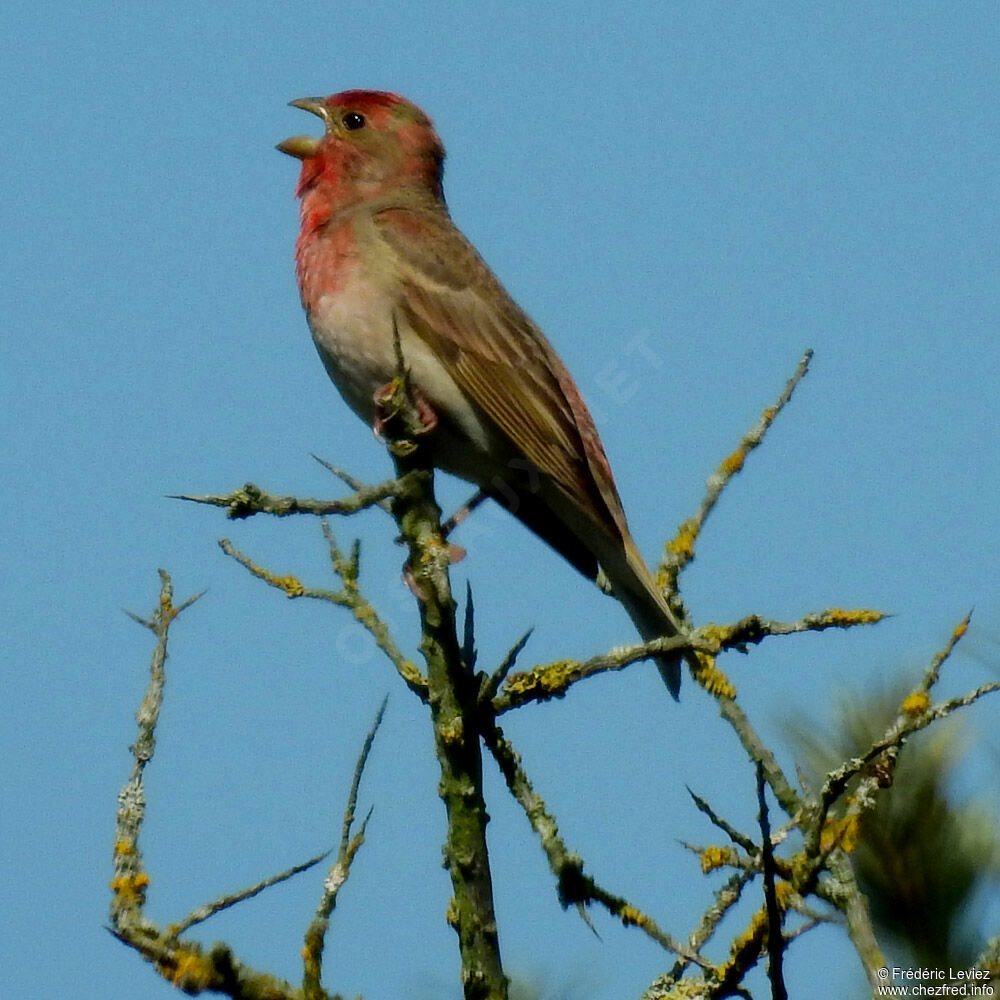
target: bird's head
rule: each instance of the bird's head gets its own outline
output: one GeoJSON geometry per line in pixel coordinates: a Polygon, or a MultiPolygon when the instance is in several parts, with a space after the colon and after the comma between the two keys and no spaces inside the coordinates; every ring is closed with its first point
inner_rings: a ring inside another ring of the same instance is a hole
{"type": "Polygon", "coordinates": [[[333,200],[343,204],[370,200],[389,190],[399,187],[417,187],[441,199],[441,181],[444,149],[429,118],[416,105],[392,93],[361,90],[349,90],[323,98],[304,98],[291,101],[291,105],[316,115],[324,121],[325,133],[319,138],[300,134],[278,144],[277,149],[303,161],[296,194],[300,197],[311,189],[320,188],[333,200]]]}

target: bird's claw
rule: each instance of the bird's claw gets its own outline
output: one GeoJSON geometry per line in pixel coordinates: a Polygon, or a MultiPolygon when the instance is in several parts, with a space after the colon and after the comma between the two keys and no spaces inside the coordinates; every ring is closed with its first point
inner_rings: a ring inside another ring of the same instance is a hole
{"type": "Polygon", "coordinates": [[[375,391],[373,395],[374,407],[373,432],[380,441],[387,441],[392,450],[402,449],[407,453],[412,452],[415,446],[408,439],[434,431],[438,423],[437,413],[424,395],[400,378],[396,378],[375,391]]]}

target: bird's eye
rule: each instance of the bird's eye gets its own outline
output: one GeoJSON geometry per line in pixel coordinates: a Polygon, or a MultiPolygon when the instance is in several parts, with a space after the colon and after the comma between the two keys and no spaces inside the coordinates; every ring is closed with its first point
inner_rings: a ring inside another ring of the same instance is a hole
{"type": "Polygon", "coordinates": [[[342,123],[345,128],[352,131],[360,129],[364,127],[366,123],[364,116],[356,112],[349,112],[343,116],[342,123]]]}

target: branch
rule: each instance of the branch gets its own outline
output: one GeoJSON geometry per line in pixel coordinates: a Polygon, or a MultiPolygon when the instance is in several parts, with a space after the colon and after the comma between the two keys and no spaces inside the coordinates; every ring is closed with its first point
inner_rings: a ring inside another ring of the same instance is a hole
{"type": "Polygon", "coordinates": [[[853,869],[848,856],[844,850],[837,848],[825,859],[832,878],[818,884],[816,891],[819,896],[836,906],[844,915],[849,936],[864,969],[870,985],[874,988],[881,983],[878,974],[886,965],[885,958],[875,936],[865,899],[856,881],[853,869]]]}
{"type": "MultiPolygon", "coordinates": [[[[311,457],[318,463],[357,493],[362,494],[372,489],[354,476],[317,455],[312,453],[311,457]]],[[[376,501],[375,505],[382,509],[387,513],[391,513],[391,505],[387,496],[386,498],[376,501]]],[[[381,487],[373,487],[377,490],[381,487]]]]}
{"type": "Polygon", "coordinates": [[[359,565],[359,551],[356,545],[348,557],[339,548],[328,524],[324,520],[322,528],[329,550],[332,567],[344,586],[339,591],[333,591],[307,587],[294,575],[279,575],[257,564],[249,557],[237,550],[229,539],[220,539],[219,544],[223,551],[255,576],[271,586],[282,591],[289,599],[302,598],[325,601],[334,605],[349,608],[357,621],[365,627],[381,651],[385,654],[409,688],[423,700],[427,699],[427,684],[416,665],[403,654],[392,637],[387,626],[361,592],[358,585],[359,565]]]}
{"type": "Polygon", "coordinates": [[[330,854],[325,852],[307,861],[291,867],[282,872],[267,878],[248,888],[221,897],[198,908],[177,923],[170,925],[167,930],[170,937],[178,937],[193,926],[206,920],[217,913],[247,899],[252,898],[265,890],[315,866],[330,854]]]}
{"type": "Polygon", "coordinates": [[[342,824],[341,840],[336,861],[330,870],[324,883],[323,893],[315,915],[306,932],[303,953],[303,994],[307,1000],[322,1000],[325,996],[321,985],[323,952],[330,919],[340,888],[348,878],[354,857],[364,842],[367,825],[372,810],[366,816],[356,834],[352,834],[360,782],[377,732],[381,724],[387,702],[387,696],[382,702],[372,725],[367,734],[356,764],[342,824]]]}
{"type": "Polygon", "coordinates": [[[396,481],[390,480],[376,485],[360,487],[352,496],[337,500],[320,500],[283,495],[272,495],[254,484],[249,483],[227,495],[175,495],[171,498],[226,508],[227,516],[231,519],[243,519],[261,513],[279,517],[301,514],[324,516],[333,514],[351,515],[373,506],[384,506],[386,499],[393,497],[400,484],[396,481]]]}
{"type": "Polygon", "coordinates": [[[782,930],[783,910],[778,903],[776,887],[777,874],[772,844],[763,770],[759,762],[756,767],[756,781],[759,810],[758,816],[761,832],[761,856],[767,926],[768,975],[772,988],[772,1000],[787,1000],[788,995],[783,976],[783,959],[785,947],[782,930]]]}
{"type": "Polygon", "coordinates": [[[688,792],[698,809],[709,818],[710,822],[724,832],[732,841],[740,846],[751,856],[759,853],[757,846],[750,838],[744,835],[715,812],[707,801],[699,796],[687,787],[688,792]]]}
{"type": "Polygon", "coordinates": [[[154,633],[156,641],[149,668],[150,678],[148,686],[136,715],[138,730],[136,741],[132,746],[133,764],[129,778],[119,793],[114,845],[114,874],[111,884],[113,895],[110,914],[112,926],[119,931],[147,932],[152,926],[142,915],[146,889],[151,881],[144,869],[138,843],[146,806],[143,783],[143,772],[155,753],[155,732],[163,699],[169,630],[174,620],[202,595],[197,595],[174,607],[172,582],[165,570],[159,570],[160,592],[157,608],[149,619],[144,619],[130,612],[126,612],[132,619],[154,633]]]}
{"type": "Polygon", "coordinates": [[[656,639],[648,642],[618,647],[584,661],[564,660],[536,667],[509,677],[503,691],[493,699],[494,711],[501,714],[531,702],[540,702],[563,697],[572,685],[596,674],[620,670],[659,653],[690,649],[700,656],[694,676],[711,694],[722,693],[735,697],[735,689],[713,663],[713,658],[721,652],[733,649],[741,650],[748,644],[758,644],[768,637],[878,623],[886,616],[876,610],[832,608],[807,615],[795,622],[783,622],[750,615],[730,625],[707,624],[691,631],[687,635],[656,639]]]}
{"type": "Polygon", "coordinates": [[[741,471],[749,454],[761,444],[766,433],[780,412],[790,400],[795,389],[807,373],[813,352],[808,349],[799,362],[795,372],[774,405],[764,410],[756,425],[742,438],[735,451],[722,462],[706,483],[706,493],[696,514],[681,524],[675,537],[666,544],[664,557],[657,570],[657,584],[668,594],[677,593],[679,575],[695,557],[695,544],[706,521],[732,477],[741,471]]]}
{"type": "Polygon", "coordinates": [[[548,811],[544,801],[535,791],[521,765],[520,758],[498,726],[491,725],[483,729],[483,739],[498,765],[510,792],[521,806],[532,828],[538,836],[557,882],[557,892],[560,903],[565,909],[574,904],[581,908],[593,902],[599,903],[626,926],[636,926],[664,948],[699,966],[710,968],[710,964],[685,945],[665,932],[647,915],[626,900],[605,890],[583,871],[583,861],[576,853],[569,850],[559,833],[556,820],[548,811]]]}
{"type": "Polygon", "coordinates": [[[381,433],[394,460],[400,488],[393,493],[392,512],[408,550],[407,573],[418,600],[422,637],[420,647],[427,664],[426,698],[431,710],[435,748],[440,768],[439,794],[446,808],[448,822],[444,856],[454,890],[447,917],[458,936],[465,1000],[507,1000],[507,983],[501,964],[486,834],[488,819],[483,793],[482,761],[478,721],[479,680],[464,664],[448,570],[451,550],[442,533],[441,514],[433,493],[433,473],[420,440],[426,429],[400,357],[400,375],[376,396],[381,433]]]}
{"type": "Polygon", "coordinates": [[[154,633],[156,641],[150,665],[150,681],[136,716],[139,734],[132,747],[133,763],[131,774],[118,797],[113,858],[114,874],[111,884],[113,894],[110,912],[112,934],[152,963],[161,976],[188,994],[213,991],[241,1000],[301,1000],[301,994],[285,982],[240,963],[226,945],[218,944],[205,953],[199,943],[180,939],[172,927],[162,931],[143,914],[150,878],[143,866],[138,840],[145,814],[144,769],[154,756],[156,727],[163,699],[169,630],[173,621],[201,595],[197,595],[175,607],[169,575],[160,569],[161,588],[157,608],[149,619],[128,615],[154,633]]]}

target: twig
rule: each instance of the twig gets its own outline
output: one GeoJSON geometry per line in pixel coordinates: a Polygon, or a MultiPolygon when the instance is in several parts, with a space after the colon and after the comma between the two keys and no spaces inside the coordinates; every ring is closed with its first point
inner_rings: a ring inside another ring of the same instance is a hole
{"type": "Polygon", "coordinates": [[[526,631],[509,650],[500,664],[484,681],[479,697],[480,704],[485,704],[492,701],[509,672],[516,663],[517,659],[529,640],[534,630],[532,627],[526,631]]]}
{"type": "Polygon", "coordinates": [[[475,646],[475,608],[471,583],[466,581],[466,600],[462,646],[462,659],[468,672],[474,671],[477,658],[477,654],[475,646]]]}
{"type": "Polygon", "coordinates": [[[880,984],[879,970],[886,966],[885,958],[875,936],[865,900],[857,884],[851,863],[844,851],[838,848],[831,852],[825,861],[832,878],[817,885],[817,894],[836,906],[844,915],[849,936],[865,970],[870,985],[874,988],[880,984]]]}
{"type": "Polygon", "coordinates": [[[719,466],[706,483],[706,493],[696,514],[681,524],[676,535],[666,546],[664,557],[658,568],[657,582],[667,594],[676,593],[679,575],[694,558],[696,542],[704,524],[731,478],[741,470],[749,454],[760,445],[768,429],[791,398],[795,389],[807,373],[813,352],[808,349],[800,360],[795,372],[774,405],[764,410],[756,425],[743,437],[735,450],[719,466]]]}
{"type": "Polygon", "coordinates": [[[259,565],[236,548],[229,539],[219,539],[219,546],[223,551],[255,576],[271,586],[282,591],[291,599],[304,598],[319,600],[350,609],[358,622],[366,628],[380,650],[385,654],[409,688],[423,700],[427,698],[427,683],[414,663],[405,657],[393,639],[387,626],[361,592],[357,580],[358,556],[356,548],[348,558],[341,552],[327,523],[323,522],[322,529],[329,548],[332,566],[343,584],[342,590],[334,591],[307,587],[294,575],[279,575],[259,565]]]}
{"type": "MultiPolygon", "coordinates": [[[[371,488],[349,473],[319,456],[311,452],[311,457],[328,471],[343,482],[357,493],[361,494],[371,488]]],[[[376,501],[375,505],[391,514],[391,504],[388,498],[376,501]]]]}
{"type": "Polygon", "coordinates": [[[280,517],[301,514],[319,516],[336,515],[352,515],[373,506],[384,506],[385,501],[393,496],[400,487],[399,481],[390,480],[379,484],[360,488],[351,496],[336,500],[322,500],[270,494],[254,484],[249,483],[227,495],[172,495],[171,498],[225,508],[229,519],[241,519],[262,513],[280,517]]]}
{"type": "Polygon", "coordinates": [[[594,674],[619,670],[659,653],[690,649],[701,655],[695,677],[710,693],[734,696],[736,692],[712,661],[717,653],[761,642],[767,637],[873,624],[885,618],[882,612],[866,609],[851,610],[832,608],[807,615],[795,622],[772,621],[752,614],[730,625],[705,624],[683,636],[656,639],[649,642],[618,647],[584,661],[565,660],[539,666],[510,676],[502,692],[494,700],[494,708],[498,715],[528,703],[563,697],[572,685],[594,674]]]}
{"type": "Polygon", "coordinates": [[[523,810],[532,828],[538,836],[557,882],[557,892],[560,903],[564,908],[574,905],[587,905],[593,902],[599,903],[626,926],[636,926],[664,948],[699,966],[710,968],[709,963],[679,941],[665,932],[647,915],[626,900],[605,890],[583,871],[583,863],[579,855],[569,850],[559,833],[556,821],[548,811],[544,801],[535,791],[521,765],[520,758],[498,726],[484,727],[483,739],[497,763],[510,791],[523,810]]]}
{"type": "Polygon", "coordinates": [[[202,595],[196,595],[174,607],[172,582],[168,573],[160,569],[160,592],[157,608],[148,620],[126,611],[132,619],[151,631],[157,639],[149,666],[149,683],[136,715],[138,734],[131,748],[133,763],[129,778],[119,793],[114,846],[114,873],[111,884],[113,895],[110,914],[112,925],[118,933],[148,933],[154,926],[143,917],[142,910],[150,878],[144,869],[139,844],[139,836],[145,814],[143,771],[154,755],[156,743],[155,734],[163,699],[169,630],[172,622],[202,595]]]}
{"type": "Polygon", "coordinates": [[[778,903],[776,891],[776,870],[766,798],[766,789],[763,768],[758,762],[756,768],[756,782],[759,810],[758,817],[761,833],[761,855],[767,925],[768,974],[772,989],[772,1000],[786,1000],[788,996],[783,977],[783,956],[785,947],[782,930],[783,912],[778,903]]]}
{"type": "Polygon", "coordinates": [[[217,913],[238,903],[251,898],[270,887],[285,881],[292,877],[313,867],[326,858],[331,852],[327,851],[307,861],[289,868],[282,872],[265,879],[250,887],[218,898],[198,908],[177,923],[170,925],[167,930],[169,935],[177,938],[193,926],[206,920],[217,913]]]}
{"type": "Polygon", "coordinates": [[[708,817],[711,822],[725,833],[735,843],[744,849],[749,855],[753,856],[759,853],[757,846],[751,839],[742,834],[721,817],[717,815],[708,802],[699,796],[689,787],[685,786],[697,808],[708,817]]]}
{"type": "Polygon", "coordinates": [[[448,518],[442,523],[442,536],[446,538],[462,523],[467,519],[472,512],[489,498],[488,494],[478,489],[471,497],[448,518]]]}
{"type": "Polygon", "coordinates": [[[587,677],[604,672],[621,670],[636,662],[647,659],[656,653],[688,649],[696,639],[692,636],[682,637],[678,636],[615,649],[584,661],[565,660],[535,667],[529,671],[517,673],[509,677],[503,691],[494,698],[494,712],[501,714],[531,702],[540,702],[563,697],[571,686],[587,677]]]}
{"type": "Polygon", "coordinates": [[[172,583],[167,572],[159,570],[161,585],[157,609],[148,620],[128,612],[129,616],[154,633],[156,642],[150,664],[150,681],[137,713],[138,735],[132,747],[133,761],[131,775],[119,795],[116,819],[110,933],[151,962],[161,976],[176,987],[190,994],[213,990],[237,1000],[301,1000],[301,993],[277,978],[255,970],[236,959],[227,945],[217,944],[206,952],[198,943],[179,939],[175,927],[161,931],[144,913],[145,895],[150,879],[143,866],[138,840],[145,813],[144,770],[155,752],[155,731],[163,699],[168,636],[171,623],[201,595],[196,595],[176,607],[172,600],[172,583]]]}
{"type": "Polygon", "coordinates": [[[357,833],[352,836],[360,782],[377,732],[383,718],[388,698],[381,703],[373,723],[366,736],[354,770],[351,787],[344,813],[338,855],[326,878],[322,895],[314,917],[306,931],[303,952],[303,993],[306,1000],[320,1000],[325,997],[321,984],[323,952],[331,915],[335,907],[338,892],[349,876],[352,862],[364,841],[371,810],[364,819],[357,833]]]}

